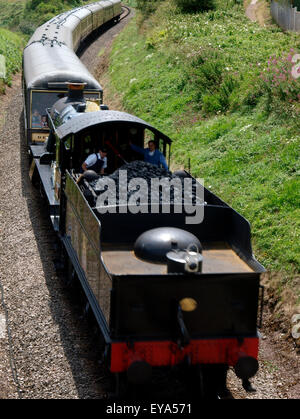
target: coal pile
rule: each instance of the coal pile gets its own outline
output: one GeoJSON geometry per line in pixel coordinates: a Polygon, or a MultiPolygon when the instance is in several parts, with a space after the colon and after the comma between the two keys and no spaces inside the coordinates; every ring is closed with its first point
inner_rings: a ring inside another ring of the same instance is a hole
{"type": "Polygon", "coordinates": [[[166,203],[183,205],[187,201],[192,205],[204,202],[197,194],[196,183],[194,179],[184,177],[177,174],[143,161],[135,161],[123,165],[111,174],[106,176],[94,175],[86,176],[83,182],[84,186],[83,190],[86,198],[92,207],[99,206],[99,201],[105,205],[109,205],[109,199],[105,199],[103,194],[103,201],[98,199],[104,192],[107,197],[108,191],[114,195],[115,205],[133,202],[139,204],[147,204],[154,203],[160,205],[166,203]]]}

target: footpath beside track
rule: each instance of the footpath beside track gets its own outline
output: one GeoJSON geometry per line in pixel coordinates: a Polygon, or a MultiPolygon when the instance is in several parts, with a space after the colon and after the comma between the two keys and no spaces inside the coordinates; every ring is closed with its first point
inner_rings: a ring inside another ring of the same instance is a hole
{"type": "Polygon", "coordinates": [[[256,13],[257,1],[259,0],[251,0],[251,1],[250,5],[246,8],[246,15],[250,20],[255,21],[257,20],[256,13]]]}

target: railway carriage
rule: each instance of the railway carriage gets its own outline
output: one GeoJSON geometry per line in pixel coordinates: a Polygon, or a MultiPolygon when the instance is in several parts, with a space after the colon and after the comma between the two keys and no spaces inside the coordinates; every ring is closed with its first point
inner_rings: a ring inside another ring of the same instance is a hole
{"type": "Polygon", "coordinates": [[[101,3],[91,4],[88,6],[87,7],[91,12],[92,13],[93,21],[93,30],[95,30],[105,23],[104,14],[104,4],[101,4],[102,2],[101,3]]]}
{"type": "Polygon", "coordinates": [[[43,143],[49,134],[49,128],[46,119],[46,109],[57,101],[61,97],[67,94],[65,80],[86,83],[85,88],[85,95],[91,99],[101,102],[103,90],[101,86],[89,72],[72,50],[64,45],[53,47],[48,40],[43,43],[37,42],[30,45],[24,50],[23,63],[24,69],[23,76],[24,110],[25,130],[28,144],[35,143],[43,143]]]}
{"type": "Polygon", "coordinates": [[[81,62],[76,53],[84,40],[94,31],[98,29],[104,24],[118,20],[121,13],[121,2],[117,0],[106,0],[91,5],[83,6],[61,14],[47,22],[37,29],[29,41],[24,51],[23,60],[24,119],[27,143],[43,143],[48,136],[49,130],[46,120],[46,107],[52,106],[60,97],[67,94],[64,82],[85,82],[85,96],[102,104],[102,89],[100,85],[81,62]]]}

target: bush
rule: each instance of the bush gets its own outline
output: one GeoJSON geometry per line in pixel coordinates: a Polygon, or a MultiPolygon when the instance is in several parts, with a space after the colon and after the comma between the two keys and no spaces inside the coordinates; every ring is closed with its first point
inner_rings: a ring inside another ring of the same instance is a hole
{"type": "Polygon", "coordinates": [[[203,11],[208,10],[214,8],[214,0],[174,0],[176,5],[181,9],[179,10],[186,12],[203,11]]]}
{"type": "Polygon", "coordinates": [[[25,10],[22,16],[20,27],[23,33],[27,34],[31,34],[32,32],[31,26],[37,27],[43,24],[43,23],[66,10],[74,8],[84,3],[80,0],[28,0],[26,4],[25,10]],[[23,21],[27,21],[32,24],[26,25],[23,21]]]}
{"type": "Polygon", "coordinates": [[[67,7],[66,6],[65,4],[66,2],[67,6],[71,6],[75,7],[80,5],[82,1],[78,0],[64,0],[66,1],[58,0],[28,0],[26,4],[26,9],[34,11],[35,10],[41,5],[47,4],[51,5],[50,4],[56,3],[56,6],[59,5],[63,8],[67,7]]]}
{"type": "Polygon", "coordinates": [[[164,0],[136,0],[136,8],[141,11],[142,14],[146,17],[147,17],[154,12],[157,8],[160,2],[164,0]]]}
{"type": "Polygon", "coordinates": [[[292,2],[293,7],[297,7],[297,10],[300,11],[300,0],[293,0],[293,4],[292,2]]]}
{"type": "Polygon", "coordinates": [[[283,102],[294,103],[300,103],[300,95],[299,91],[300,85],[298,73],[300,73],[299,64],[295,65],[293,58],[296,52],[292,49],[288,55],[284,56],[270,56],[267,67],[261,72],[260,77],[263,87],[273,101],[277,99],[283,102]]]}
{"type": "Polygon", "coordinates": [[[19,29],[23,34],[31,36],[34,32],[35,31],[37,26],[30,22],[25,20],[22,20],[19,24],[19,29]]]}
{"type": "Polygon", "coordinates": [[[0,27],[0,54],[4,56],[5,58],[6,74],[5,78],[1,84],[1,90],[0,94],[4,90],[3,86],[4,86],[3,82],[9,86],[11,85],[12,75],[19,71],[21,67],[22,61],[22,54],[23,42],[21,38],[16,34],[0,27]]]}

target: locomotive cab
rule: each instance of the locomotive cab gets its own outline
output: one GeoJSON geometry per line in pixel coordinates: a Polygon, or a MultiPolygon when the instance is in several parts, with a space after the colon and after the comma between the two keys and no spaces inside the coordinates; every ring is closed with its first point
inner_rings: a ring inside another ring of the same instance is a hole
{"type": "Polygon", "coordinates": [[[112,173],[125,163],[143,159],[142,155],[131,148],[130,143],[142,148],[147,147],[147,143],[151,140],[155,142],[157,148],[170,160],[170,150],[171,140],[155,128],[138,118],[123,112],[111,111],[105,106],[86,98],[82,83],[71,83],[69,87],[68,96],[60,99],[48,111],[48,119],[51,130],[46,146],[48,152],[56,153],[56,163],[74,174],[80,173],[82,164],[89,155],[97,152],[104,147],[107,151],[107,167],[106,174],[112,173]]]}
{"type": "Polygon", "coordinates": [[[32,160],[30,176],[33,181],[36,171],[42,180],[42,184],[49,203],[51,219],[56,229],[58,228],[61,187],[61,182],[67,170],[76,181],[81,173],[81,168],[83,163],[89,155],[96,153],[104,147],[107,151],[107,167],[104,174],[110,174],[126,163],[138,160],[143,160],[143,156],[131,148],[130,143],[134,144],[142,148],[146,147],[149,140],[154,141],[163,154],[170,159],[171,139],[141,119],[123,112],[111,111],[97,99],[86,97],[86,83],[65,83],[68,87],[68,93],[55,102],[53,106],[47,110],[47,123],[49,127],[49,133],[44,144],[31,144],[30,149],[32,160]],[[50,181],[46,181],[49,177],[50,181]]]}

